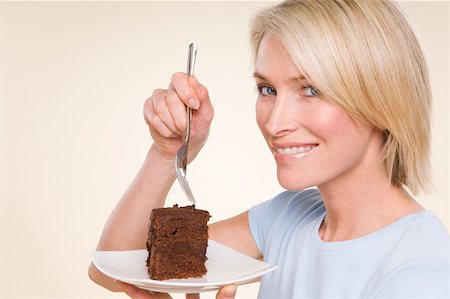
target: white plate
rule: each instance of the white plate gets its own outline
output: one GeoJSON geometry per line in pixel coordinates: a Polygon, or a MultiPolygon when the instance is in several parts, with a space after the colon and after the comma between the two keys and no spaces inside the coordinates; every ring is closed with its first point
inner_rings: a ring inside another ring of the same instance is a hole
{"type": "Polygon", "coordinates": [[[209,239],[207,253],[208,260],[206,262],[207,274],[201,278],[189,279],[174,279],[161,281],[149,279],[146,266],[147,250],[115,251],[96,251],[92,253],[93,262],[98,269],[106,275],[113,278],[136,286],[143,289],[159,292],[188,293],[196,293],[217,290],[221,286],[229,284],[243,284],[255,281],[260,276],[276,269],[276,267],[249,257],[209,239]]]}

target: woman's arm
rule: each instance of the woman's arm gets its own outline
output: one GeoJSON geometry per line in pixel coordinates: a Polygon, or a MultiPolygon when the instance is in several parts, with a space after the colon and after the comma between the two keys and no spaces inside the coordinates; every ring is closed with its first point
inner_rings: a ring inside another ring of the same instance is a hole
{"type": "Polygon", "coordinates": [[[252,236],[248,222],[248,211],[244,212],[231,218],[220,221],[209,225],[209,238],[229,247],[246,255],[254,258],[261,259],[262,256],[252,236]]]}
{"type": "MultiPolygon", "coordinates": [[[[163,207],[166,196],[170,189],[175,179],[174,161],[165,159],[161,157],[157,150],[152,146],[149,151],[142,167],[134,180],[116,206],[109,218],[105,226],[96,250],[114,250],[143,249],[147,240],[149,216],[152,209],[163,207]]],[[[112,291],[122,291],[116,284],[114,280],[106,276],[102,273],[91,263],[89,270],[89,277],[98,284],[112,291]]]]}

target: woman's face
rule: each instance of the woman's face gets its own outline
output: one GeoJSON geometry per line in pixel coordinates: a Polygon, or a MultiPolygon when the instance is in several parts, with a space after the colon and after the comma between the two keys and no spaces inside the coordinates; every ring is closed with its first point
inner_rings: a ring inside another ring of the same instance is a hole
{"type": "Polygon", "coordinates": [[[320,98],[320,91],[315,90],[302,76],[301,72],[292,63],[277,40],[270,36],[265,36],[261,42],[256,61],[255,77],[259,92],[256,107],[257,123],[277,163],[277,174],[280,185],[289,190],[298,190],[313,186],[319,186],[327,183],[359,172],[354,170],[361,166],[368,151],[369,141],[375,129],[358,125],[345,113],[336,106],[325,101],[320,98]]]}

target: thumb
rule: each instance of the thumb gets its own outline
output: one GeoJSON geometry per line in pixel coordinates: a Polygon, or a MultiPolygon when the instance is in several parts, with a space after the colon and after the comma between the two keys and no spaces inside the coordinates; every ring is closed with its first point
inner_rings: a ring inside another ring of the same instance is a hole
{"type": "Polygon", "coordinates": [[[198,110],[196,111],[199,118],[206,123],[210,124],[212,120],[214,115],[214,109],[210,100],[209,92],[208,91],[206,87],[201,84],[195,76],[192,76],[188,78],[191,85],[195,91],[199,100],[200,100],[200,106],[198,110]]]}
{"type": "Polygon", "coordinates": [[[234,299],[236,294],[237,288],[237,286],[235,285],[226,285],[228,286],[221,287],[218,292],[216,296],[216,299],[234,299]]]}

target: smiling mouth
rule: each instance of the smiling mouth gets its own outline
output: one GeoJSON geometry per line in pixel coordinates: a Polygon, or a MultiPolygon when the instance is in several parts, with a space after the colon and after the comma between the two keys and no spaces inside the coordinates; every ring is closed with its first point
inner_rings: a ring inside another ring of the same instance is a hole
{"type": "Polygon", "coordinates": [[[275,153],[281,155],[294,155],[305,154],[309,152],[318,146],[318,144],[312,144],[308,145],[296,147],[278,148],[275,149],[275,153]]]}

